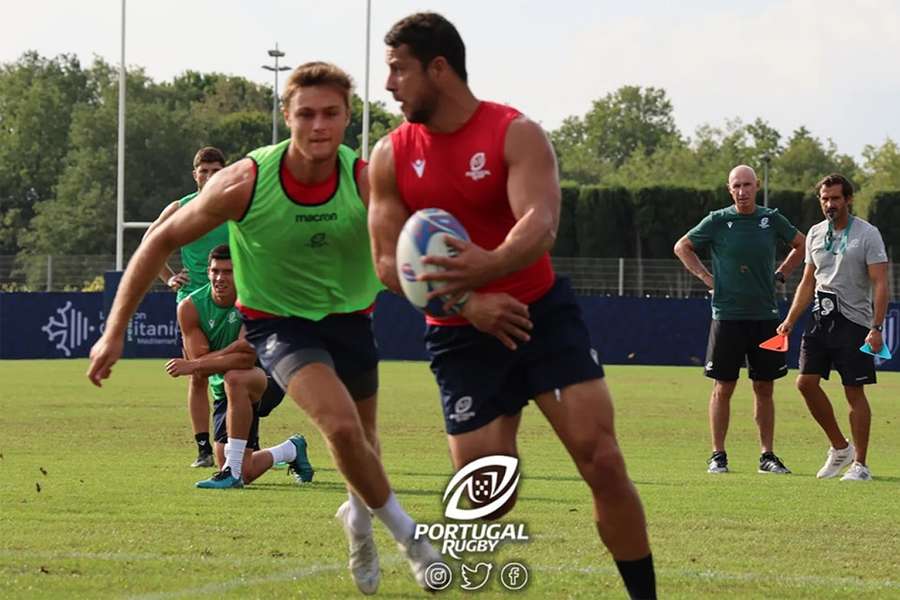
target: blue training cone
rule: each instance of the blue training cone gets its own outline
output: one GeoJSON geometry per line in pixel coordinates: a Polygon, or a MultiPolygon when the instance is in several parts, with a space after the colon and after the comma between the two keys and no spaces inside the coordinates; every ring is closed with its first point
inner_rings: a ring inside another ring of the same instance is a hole
{"type": "Polygon", "coordinates": [[[875,353],[869,343],[866,343],[860,347],[860,351],[887,360],[889,360],[893,357],[888,349],[886,344],[883,344],[880,351],[877,353],[875,353]]]}

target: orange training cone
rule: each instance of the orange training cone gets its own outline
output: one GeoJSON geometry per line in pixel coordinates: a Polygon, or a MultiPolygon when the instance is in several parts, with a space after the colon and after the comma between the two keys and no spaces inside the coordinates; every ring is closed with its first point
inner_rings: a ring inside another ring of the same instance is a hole
{"type": "Polygon", "coordinates": [[[781,352],[787,352],[789,346],[788,341],[788,337],[785,335],[777,335],[759,344],[760,348],[772,351],[781,352]]]}

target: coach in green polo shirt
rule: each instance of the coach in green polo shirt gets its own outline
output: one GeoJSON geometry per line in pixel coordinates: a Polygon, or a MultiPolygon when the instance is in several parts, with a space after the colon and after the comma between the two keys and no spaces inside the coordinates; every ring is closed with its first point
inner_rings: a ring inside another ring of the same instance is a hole
{"type": "Polygon", "coordinates": [[[757,206],[755,198],[760,184],[752,167],[741,165],[731,170],[728,179],[728,189],[734,202],[732,206],[712,212],[677,242],[674,251],[686,268],[712,289],[712,318],[707,351],[705,375],[715,380],[709,406],[709,415],[713,452],[708,462],[709,473],[725,473],[729,471],[725,443],[730,414],[730,403],[742,365],[748,365],[748,374],[753,383],[756,422],[759,429],[761,452],[758,473],[791,473],[773,451],[775,411],[773,397],[774,380],[787,374],[785,354],[761,349],[759,344],[775,335],[780,316],[775,297],[775,281],[783,281],[802,260],[805,237],[778,210],[757,206]],[[779,242],[791,245],[791,250],[782,264],[775,269],[776,246],[779,242]],[[712,253],[713,273],[709,273],[695,252],[708,247],[712,253]]]}

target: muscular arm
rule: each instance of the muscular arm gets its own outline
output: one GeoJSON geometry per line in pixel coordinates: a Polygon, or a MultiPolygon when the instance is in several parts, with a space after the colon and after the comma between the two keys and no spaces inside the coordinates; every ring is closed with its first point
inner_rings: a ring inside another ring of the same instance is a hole
{"type": "Polygon", "coordinates": [[[793,272],[795,268],[803,262],[805,253],[805,242],[806,238],[804,234],[798,232],[790,242],[791,250],[783,262],[776,270],[776,272],[782,272],[787,278],[793,272]]]}
{"type": "Polygon", "coordinates": [[[815,265],[807,264],[804,270],[801,281],[796,290],[791,306],[785,319],[782,324],[778,326],[777,330],[779,334],[786,335],[790,333],[794,325],[812,301],[815,290],[815,265]]]}
{"type": "Polygon", "coordinates": [[[675,254],[680,260],[688,271],[698,278],[709,288],[713,288],[713,277],[697,255],[693,244],[686,234],[676,242],[673,250],[675,254]]]}
{"type": "Polygon", "coordinates": [[[237,220],[242,217],[251,197],[255,178],[255,170],[252,161],[242,160],[219,172],[211,178],[198,197],[189,204],[178,210],[149,234],[130,261],[118,289],[103,335],[92,349],[88,377],[96,385],[100,385],[101,380],[109,376],[112,367],[121,355],[125,328],[129,320],[170,254],[176,249],[198,238],[229,219],[237,220]]]}
{"type": "MultiPolygon", "coordinates": [[[[177,211],[180,207],[179,201],[174,201],[167,206],[145,232],[142,238],[142,242],[157,228],[177,211]]],[[[168,286],[170,278],[176,275],[173,269],[168,265],[168,256],[166,261],[158,274],[159,279],[163,281],[168,286]]]]}
{"type": "Polygon", "coordinates": [[[496,265],[493,279],[522,269],[530,265],[552,248],[556,238],[559,219],[561,196],[556,158],[551,144],[542,128],[536,123],[523,117],[511,122],[507,131],[504,147],[505,156],[508,167],[507,192],[511,209],[518,222],[507,235],[503,243],[494,250],[496,265]]]}
{"type": "Polygon", "coordinates": [[[373,150],[370,162],[367,167],[369,187],[368,222],[374,264],[377,275],[384,285],[393,292],[402,295],[396,267],[396,252],[397,240],[403,226],[410,214],[400,196],[395,177],[393,151],[390,139],[387,135],[379,141],[373,150]]]}

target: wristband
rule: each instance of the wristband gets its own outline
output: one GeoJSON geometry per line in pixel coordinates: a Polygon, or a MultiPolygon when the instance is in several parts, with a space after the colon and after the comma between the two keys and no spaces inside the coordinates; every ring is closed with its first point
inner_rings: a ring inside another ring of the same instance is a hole
{"type": "Polygon", "coordinates": [[[870,329],[876,331],[880,333],[883,332],[883,325],[879,324],[875,324],[877,325],[872,325],[870,329]]]}
{"type": "Polygon", "coordinates": [[[777,271],[779,272],[775,272],[774,277],[775,281],[781,283],[781,284],[785,284],[786,280],[786,278],[783,272],[777,271]]]}

